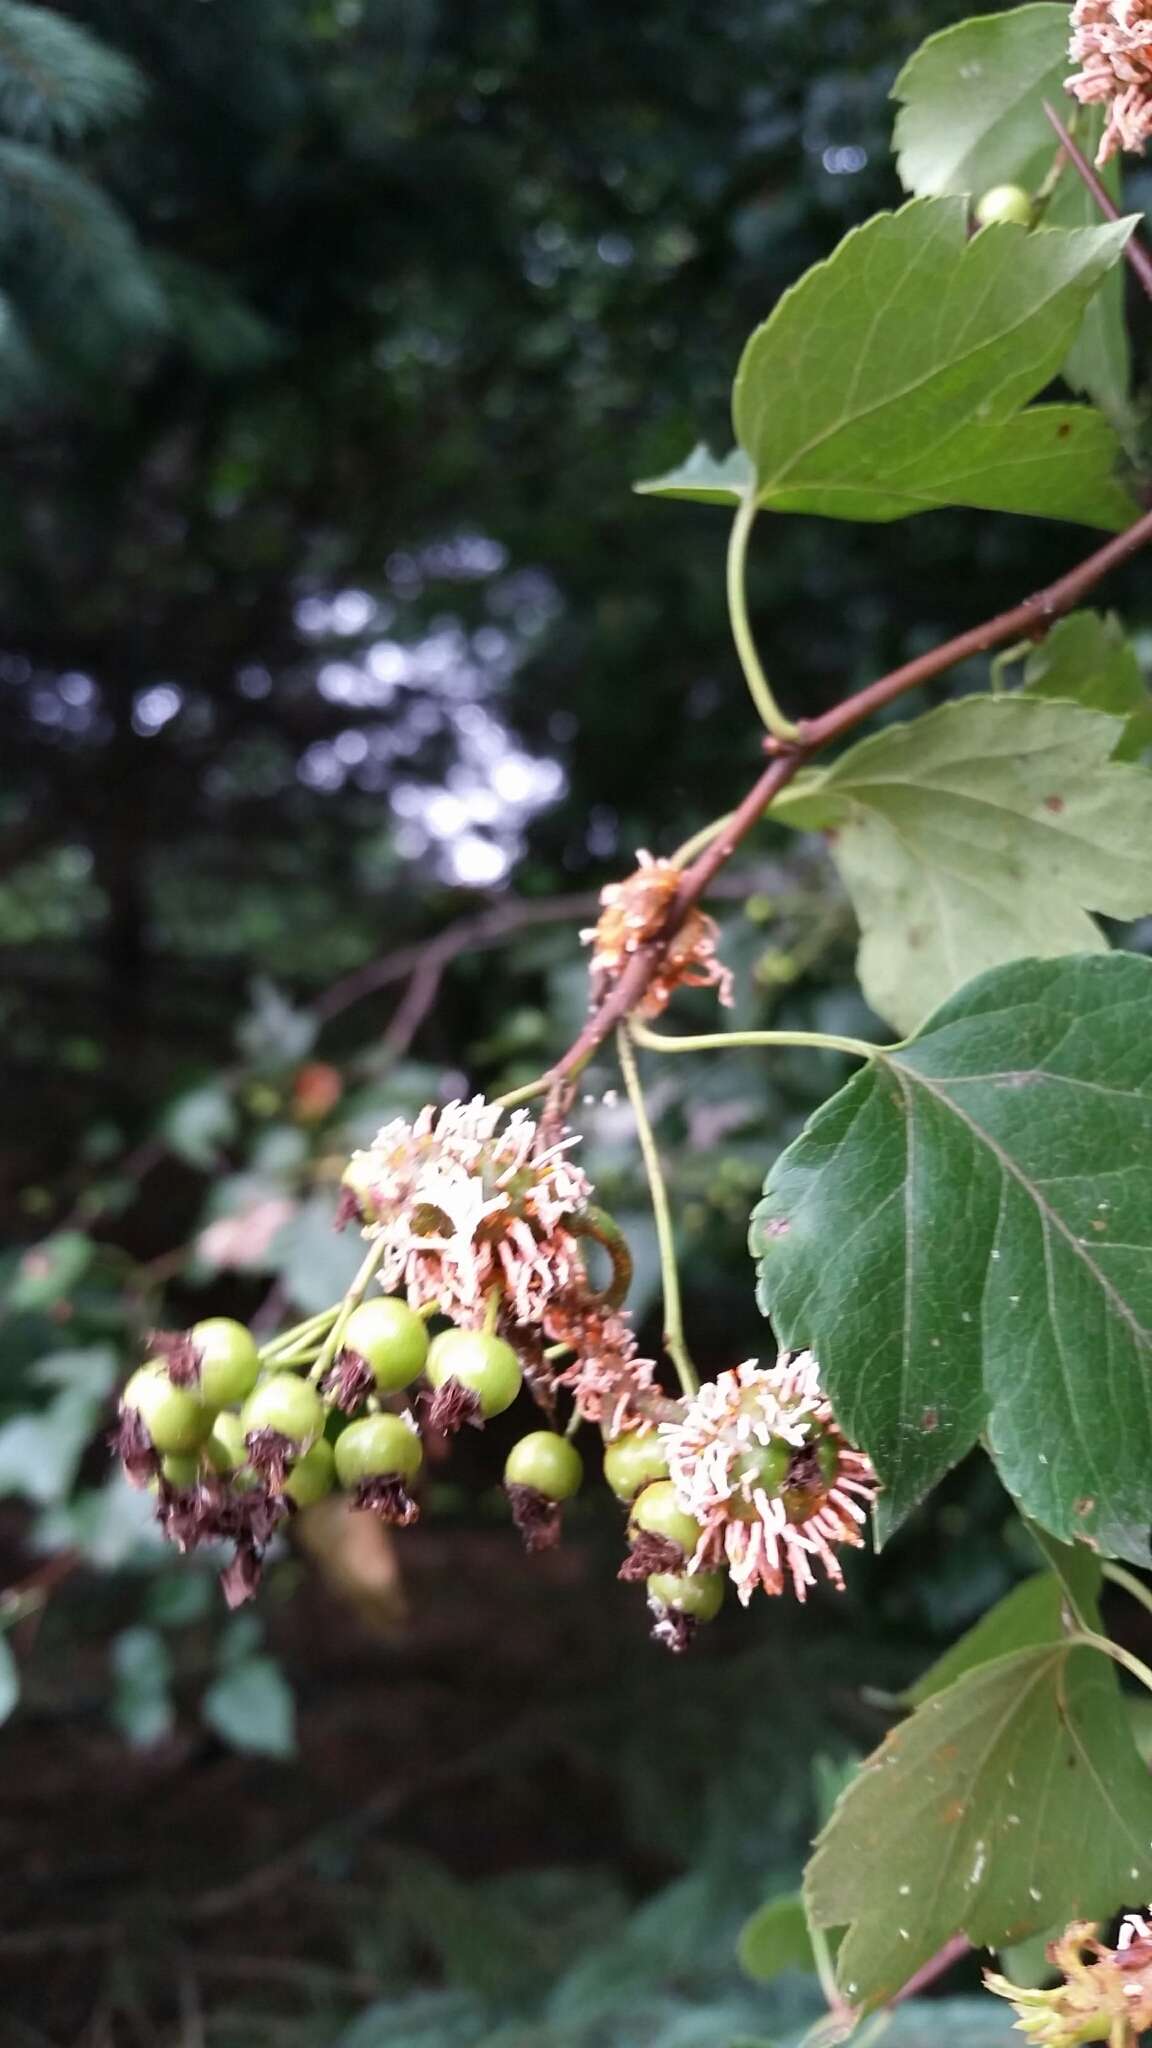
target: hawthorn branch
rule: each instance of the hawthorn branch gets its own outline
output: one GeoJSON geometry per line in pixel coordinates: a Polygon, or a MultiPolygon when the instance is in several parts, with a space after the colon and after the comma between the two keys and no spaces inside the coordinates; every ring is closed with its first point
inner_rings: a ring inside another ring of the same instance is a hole
{"type": "Polygon", "coordinates": [[[898,697],[930,681],[963,661],[1020,639],[1041,640],[1058,618],[1072,610],[1103,577],[1127,561],[1152,539],[1151,510],[1064,575],[1019,604],[888,673],[819,717],[799,724],[796,742],[769,739],[763,744],[773,757],[709,844],[684,871],[681,883],[660,931],[632,956],[622,974],[588,1019],[576,1039],[544,1077],[554,1110],[561,1105],[570,1086],[607,1037],[639,1003],[660,965],[668,945],[715,878],[781,791],[814,756],[851,732],[898,697]]]}
{"type": "MultiPolygon", "coordinates": [[[[1061,147],[1105,218],[1115,222],[1121,218],[1120,210],[1097,173],[1050,102],[1044,101],[1044,112],[1059,139],[1061,147]]],[[[1138,234],[1134,232],[1125,247],[1125,257],[1147,296],[1152,297],[1152,257],[1138,234]]]]}
{"type": "Polygon", "coordinates": [[[324,1024],[372,993],[399,982],[444,969],[460,955],[496,946],[530,928],[595,917],[599,900],[593,891],[531,900],[513,898],[455,922],[433,939],[416,941],[357,968],[325,991],[312,1005],[312,1014],[324,1024]]]}

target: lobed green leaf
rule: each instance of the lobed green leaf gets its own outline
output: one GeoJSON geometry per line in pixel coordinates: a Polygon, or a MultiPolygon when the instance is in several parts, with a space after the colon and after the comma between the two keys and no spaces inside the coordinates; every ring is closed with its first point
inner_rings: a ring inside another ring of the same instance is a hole
{"type": "Polygon", "coordinates": [[[1130,919],[1152,910],[1152,774],[1111,757],[1126,735],[1121,720],[1069,702],[1005,696],[965,698],[865,739],[824,771],[811,772],[777,800],[772,813],[788,822],[832,830],[832,850],[861,923],[858,975],[871,1006],[900,1030],[913,1030],[936,1005],[981,971],[1026,956],[1047,957],[1104,949],[1106,942],[1089,911],[1130,919]]]}
{"type": "Polygon", "coordinates": [[[758,502],[775,510],[883,521],[949,504],[1067,519],[1112,529],[1130,522],[1135,504],[1115,476],[1120,450],[1110,426],[1089,408],[1047,406],[1019,412],[1056,374],[1093,293],[1122,253],[1132,222],[1069,230],[996,225],[969,239],[963,198],[922,199],[866,222],[787,293],[745,348],[734,385],[736,439],[754,463],[758,502]]]}
{"type": "Polygon", "coordinates": [[[845,1997],[866,2008],[891,1997],[953,1936],[962,1932],[975,1947],[1001,1948],[1074,1918],[1099,1919],[1143,1898],[1152,1883],[1152,1783],[1132,1744],[1114,1671],[1101,1652],[1056,1641],[986,1662],[928,1701],[887,1736],[842,1799],[817,1844],[805,1878],[805,1902],[815,1926],[846,1929],[836,1969],[845,1997]]]}
{"type": "Polygon", "coordinates": [[[1065,1542],[1083,1538],[1105,1552],[1145,1565],[1152,1522],[1152,961],[1120,953],[1050,962],[1024,961],[982,976],[946,1004],[910,1044],[882,1054],[816,1114],[771,1170],[751,1227],[762,1304],[784,1346],[814,1349],[841,1421],[873,1458],[886,1489],[880,1526],[893,1527],[983,1435],[1003,1482],[1033,1520],[1065,1542]]]}
{"type": "MultiPolygon", "coordinates": [[[[1066,93],[1068,10],[1063,4],[1041,3],[962,21],[929,37],[905,65],[892,89],[900,105],[894,132],[898,173],[906,190],[918,196],[978,195],[1000,184],[1015,184],[1034,194],[1044,182],[1055,159],[1056,140],[1044,111],[1045,102],[1072,113],[1066,93]]],[[[1127,423],[1130,375],[1122,273],[1115,267],[1089,304],[1061,369],[1073,389],[1085,392],[1113,418],[1127,423]]],[[[1077,227],[1098,219],[1095,202],[1070,165],[1066,165],[1043,215],[1048,226],[1077,227]]],[[[1081,143],[1093,154],[1102,121],[1098,108],[1083,113],[1081,143]]],[[[1114,162],[1104,174],[1113,198],[1119,194],[1119,170],[1114,162]]]]}
{"type": "Polygon", "coordinates": [[[202,1704],[203,1717],[222,1739],[243,1753],[286,1759],[296,1752],[294,1697],[278,1664],[271,1657],[255,1655],[231,1663],[204,1693],[202,1704]]]}
{"type": "Polygon", "coordinates": [[[1118,760],[1136,760],[1152,743],[1152,696],[1146,687],[1138,658],[1115,615],[1082,611],[1061,619],[1027,657],[1022,678],[1028,696],[1072,700],[1089,709],[1103,711],[1127,721],[1114,753],[1118,760]]]}
{"type": "Polygon", "coordinates": [[[659,477],[639,482],[633,487],[638,494],[683,499],[707,503],[738,504],[753,482],[753,469],[742,449],[734,449],[723,459],[715,458],[704,444],[699,444],[682,464],[659,477]]]}
{"type": "Polygon", "coordinates": [[[793,1969],[811,1973],[816,1967],[803,1899],[795,1892],[768,1901],[746,1920],[739,1938],[738,1951],[741,1968],[759,1983],[770,1983],[785,1970],[793,1969]]]}

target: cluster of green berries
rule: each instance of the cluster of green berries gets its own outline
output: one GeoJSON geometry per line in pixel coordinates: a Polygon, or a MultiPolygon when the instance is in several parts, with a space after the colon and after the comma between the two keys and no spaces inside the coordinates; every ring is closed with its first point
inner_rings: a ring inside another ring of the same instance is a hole
{"type": "MultiPolygon", "coordinates": [[[[487,1421],[511,1407],[522,1385],[521,1365],[512,1347],[492,1332],[452,1328],[430,1339],[425,1320],[400,1299],[377,1297],[358,1304],[342,1323],[339,1345],[325,1370],[320,1342],[293,1355],[289,1335],[261,1349],[242,1323],[214,1317],[175,1337],[156,1337],[153,1355],[131,1376],[123,1391],[115,1440],[130,1478],[156,1493],[160,1523],[181,1549],[226,1539],[237,1547],[223,1582],[230,1600],[250,1597],[269,1538],[289,1514],[313,1506],[338,1487],[353,1496],[355,1504],[401,1526],[415,1519],[418,1511],[409,1491],[425,1460],[415,1414],[386,1405],[426,1381],[425,1414],[437,1431],[487,1421]]],[[[579,1490],[584,1468],[574,1445],[549,1429],[522,1437],[508,1456],[505,1487],[530,1548],[557,1540],[560,1505],[579,1490]]]]}
{"type": "Polygon", "coordinates": [[[686,1649],[698,1625],[714,1620],[724,1601],[724,1574],[716,1572],[688,1570],[702,1535],[701,1525],[685,1511],[669,1478],[666,1453],[655,1431],[628,1433],[605,1446],[604,1475],[614,1494],[629,1507],[628,1533],[630,1549],[618,1575],[624,1580],[645,1582],[655,1639],[677,1653],[686,1649]]]}
{"type": "MultiPolygon", "coordinates": [[[[164,1532],[184,1550],[212,1540],[232,1542],[235,1554],[222,1579],[232,1604],[252,1596],[268,1542],[290,1514],[314,1506],[337,1488],[393,1525],[407,1525],[419,1512],[409,1490],[420,1475],[425,1448],[410,1400],[417,1381],[424,1381],[423,1418],[434,1429],[488,1421],[511,1407],[522,1386],[522,1368],[513,1347],[493,1332],[452,1328],[430,1338],[426,1320],[400,1299],[377,1297],[360,1303],[341,1321],[339,1346],[326,1346],[315,1334],[294,1344],[291,1332],[260,1349],[250,1329],[229,1318],[206,1319],[180,1335],[155,1338],[153,1352],[123,1389],[116,1442],[130,1477],[154,1491],[164,1532]]],[[[656,1430],[632,1431],[605,1445],[605,1481],[629,1510],[629,1554],[620,1576],[645,1581],[658,1635],[676,1649],[721,1607],[722,1576],[688,1571],[701,1529],[678,1505],[656,1430]]],[[[528,1549],[550,1548],[560,1534],[562,1508],[582,1487],[583,1459],[570,1438],[543,1427],[520,1437],[506,1457],[503,1486],[528,1549]]]]}

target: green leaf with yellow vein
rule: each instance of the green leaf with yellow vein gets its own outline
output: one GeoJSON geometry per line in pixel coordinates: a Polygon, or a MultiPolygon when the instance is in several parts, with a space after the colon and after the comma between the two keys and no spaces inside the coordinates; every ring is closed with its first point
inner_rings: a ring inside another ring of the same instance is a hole
{"type": "Polygon", "coordinates": [[[858,975],[871,1006],[900,1031],[912,1030],[946,997],[982,970],[1026,956],[1046,957],[1103,949],[1107,943],[1089,912],[1131,919],[1152,910],[1152,773],[1111,757],[1126,733],[1122,720],[1067,702],[1010,696],[965,698],[865,739],[824,770],[812,771],[776,800],[773,817],[833,832],[832,851],[861,923],[858,975]]]}
{"type": "Polygon", "coordinates": [[[1044,962],[1024,961],[982,976],[944,1005],[910,1044],[879,1055],[816,1114],[771,1170],[751,1225],[761,1304],[783,1346],[814,1350],[842,1425],[873,1456],[885,1488],[879,1525],[891,1529],[983,1435],[1004,1484],[1034,1521],[1067,1543],[1083,1537],[1105,1552],[1146,1565],[1152,1524],[1152,960],[1117,953],[1044,962]]]}
{"type": "Polygon", "coordinates": [[[1001,1948],[1073,1919],[1100,1919],[1143,1900],[1152,1885],[1152,1783],[1134,1748],[1113,1669],[1101,1652],[1056,1641],[988,1661],[930,1699],[890,1733],[843,1796],[817,1843],[805,1877],[805,1903],[814,1926],[846,1929],[836,1970],[845,1997],[866,2008],[892,1997],[953,1935],[964,1934],[975,1947],[1001,1948]]]}
{"type": "Polygon", "coordinates": [[[1022,675],[1027,695],[1073,700],[1090,709],[1101,710],[1126,721],[1114,757],[1120,760],[1136,760],[1152,742],[1152,694],[1148,692],[1137,656],[1115,615],[1082,611],[1061,619],[1029,654],[1022,675]]]}
{"type": "Polygon", "coordinates": [[[773,509],[883,522],[950,503],[1066,519],[1112,528],[1129,523],[1137,508],[1115,476],[1120,451],[1110,426],[1089,408],[1051,405],[1020,411],[1056,374],[1093,293],[1122,254],[1132,221],[1074,230],[994,226],[969,239],[966,201],[949,197],[912,201],[895,214],[875,215],[790,289],[744,348],[732,400],[737,440],[755,466],[757,502],[773,509]]]}
{"type": "MultiPolygon", "coordinates": [[[[894,133],[898,172],[905,189],[919,196],[965,194],[975,197],[995,186],[1012,183],[1034,193],[1044,181],[1054,159],[1055,139],[1044,111],[1045,100],[1070,115],[1073,110],[1063,87],[1067,74],[1068,8],[1054,0],[961,21],[929,37],[908,61],[892,89],[900,106],[894,133]]],[[[1073,389],[1086,393],[1115,419],[1127,419],[1130,371],[1122,273],[1116,267],[1090,302],[1061,369],[1073,389]]],[[[1069,165],[1050,199],[1044,218],[1049,226],[1077,227],[1099,218],[1093,198],[1069,165]]],[[[1099,109],[1081,110],[1080,144],[1094,155],[1102,118],[1099,109]]],[[[1104,175],[1114,198],[1120,190],[1117,162],[1104,175]]]]}

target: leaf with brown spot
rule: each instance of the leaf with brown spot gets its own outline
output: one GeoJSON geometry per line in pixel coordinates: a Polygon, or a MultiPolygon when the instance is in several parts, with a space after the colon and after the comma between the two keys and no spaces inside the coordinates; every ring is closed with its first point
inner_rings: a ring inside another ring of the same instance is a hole
{"type": "Polygon", "coordinates": [[[846,1929],[836,1971],[843,1995],[856,2007],[871,2007],[890,1999],[953,1935],[964,1934],[975,1947],[997,1947],[1074,1919],[1101,1919],[1142,1901],[1152,1887],[1152,1784],[1134,1746],[1113,1668],[1100,1653],[1057,1640],[985,1662],[918,1708],[900,1730],[900,1744],[883,1743],[842,1796],[816,1846],[805,1877],[804,1900],[813,1926],[846,1929]]]}

